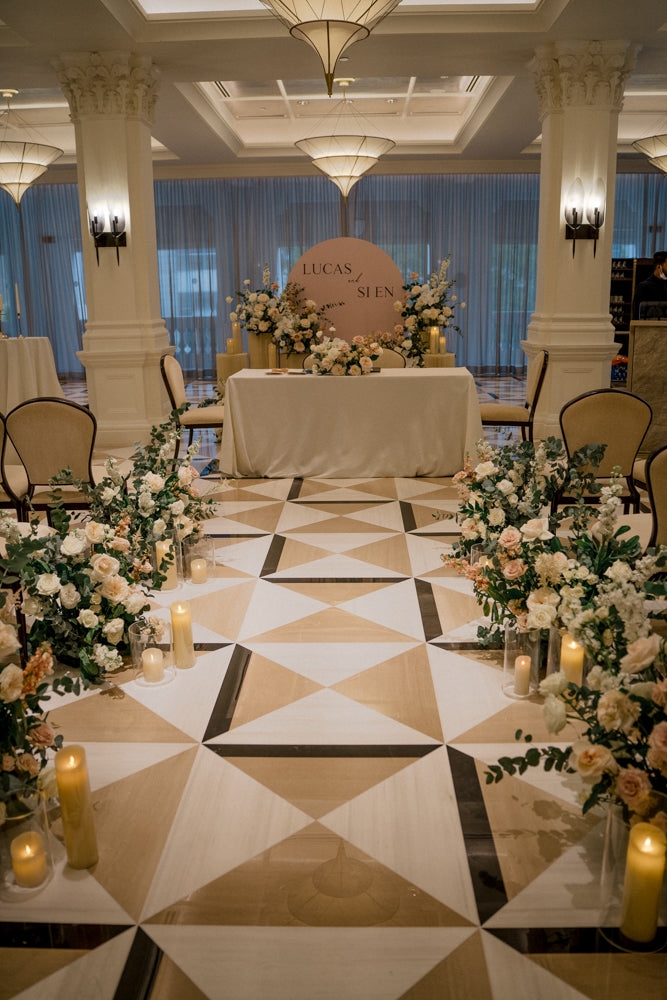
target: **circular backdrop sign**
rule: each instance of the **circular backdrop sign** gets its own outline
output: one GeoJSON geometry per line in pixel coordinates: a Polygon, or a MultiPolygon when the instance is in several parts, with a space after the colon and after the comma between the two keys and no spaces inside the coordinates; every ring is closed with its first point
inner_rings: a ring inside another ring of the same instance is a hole
{"type": "Polygon", "coordinates": [[[387,253],[368,241],[346,237],[321,242],[303,254],[291,271],[288,280],[303,287],[308,298],[312,298],[320,306],[329,303],[342,303],[327,310],[327,315],[335,329],[334,335],[349,341],[356,335],[369,335],[377,331],[390,332],[397,321],[397,314],[392,304],[403,297],[403,279],[395,263],[387,253]]]}

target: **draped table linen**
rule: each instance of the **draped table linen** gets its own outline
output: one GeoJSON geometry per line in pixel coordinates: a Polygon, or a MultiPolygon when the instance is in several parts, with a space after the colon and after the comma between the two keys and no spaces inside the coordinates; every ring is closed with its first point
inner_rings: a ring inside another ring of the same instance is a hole
{"type": "Polygon", "coordinates": [[[57,377],[53,353],[49,339],[45,337],[0,339],[0,412],[6,414],[17,405],[25,400],[37,397],[63,397],[64,394],[57,377]]]}
{"type": "Polygon", "coordinates": [[[437,477],[450,476],[462,468],[466,452],[473,453],[475,442],[483,438],[478,399],[472,375],[466,368],[441,368],[433,369],[387,369],[365,376],[319,376],[311,374],[272,375],[263,370],[246,369],[232,376],[226,385],[225,415],[220,454],[220,466],[222,475],[258,478],[332,478],[437,477]]]}

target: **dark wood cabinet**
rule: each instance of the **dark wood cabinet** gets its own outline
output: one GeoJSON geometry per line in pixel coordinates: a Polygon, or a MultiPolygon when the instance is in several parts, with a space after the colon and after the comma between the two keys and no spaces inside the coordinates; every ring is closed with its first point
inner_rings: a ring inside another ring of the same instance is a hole
{"type": "Polygon", "coordinates": [[[632,317],[632,302],[636,286],[651,274],[654,266],[651,258],[616,258],[612,260],[610,291],[610,311],[613,324],[616,332],[615,340],[619,345],[619,354],[627,354],[629,329],[632,317]]]}

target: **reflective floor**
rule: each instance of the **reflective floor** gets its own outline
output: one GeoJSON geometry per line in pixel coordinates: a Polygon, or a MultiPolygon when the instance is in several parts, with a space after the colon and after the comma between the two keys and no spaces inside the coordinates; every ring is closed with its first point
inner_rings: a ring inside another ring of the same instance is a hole
{"type": "Polygon", "coordinates": [[[96,867],[77,873],[66,867],[58,810],[51,814],[56,875],[35,897],[0,901],[0,996],[37,1000],[441,1000],[657,1000],[665,995],[667,956],[614,952],[597,932],[603,813],[582,818],[571,778],[534,771],[487,786],[484,770],[502,754],[514,752],[517,727],[546,740],[538,700],[512,701],[502,694],[500,657],[477,648],[475,637],[480,611],[467,583],[442,565],[440,557],[452,540],[451,525],[432,516],[457,506],[449,480],[252,480],[209,484],[219,500],[217,516],[206,525],[215,545],[216,566],[208,582],[157,594],[153,612],[166,618],[175,597],[191,602],[197,663],[162,686],[146,686],[128,671],[80,698],[54,698],[50,716],[68,743],[83,743],[88,756],[100,853],[96,867]]]}

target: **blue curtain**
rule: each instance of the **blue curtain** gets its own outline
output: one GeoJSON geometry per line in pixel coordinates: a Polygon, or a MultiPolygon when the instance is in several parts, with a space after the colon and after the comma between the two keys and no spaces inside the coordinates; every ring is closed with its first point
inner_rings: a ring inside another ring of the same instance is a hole
{"type": "MultiPolygon", "coordinates": [[[[215,369],[215,357],[231,334],[226,297],[240,289],[246,277],[258,288],[265,263],[282,288],[296,259],[316,243],[345,234],[372,241],[387,251],[405,276],[414,271],[427,276],[448,253],[452,258],[449,276],[457,282],[453,290],[468,306],[456,312],[463,334],[456,346],[458,360],[478,372],[519,373],[526,365],[520,346],[534,307],[539,183],[537,174],[366,176],[354,187],[343,211],[338,190],[326,177],[157,181],[154,185],[162,314],[184,369],[190,374],[210,375],[215,369]]],[[[3,298],[2,328],[12,336],[18,333],[15,299],[16,284],[22,309],[20,333],[50,337],[60,375],[82,372],[77,356],[86,319],[77,185],[44,184],[33,187],[23,197],[20,216],[10,196],[0,189],[0,293],[3,298]]],[[[643,257],[667,246],[667,180],[657,173],[623,174],[617,176],[613,257],[643,257]]]]}

